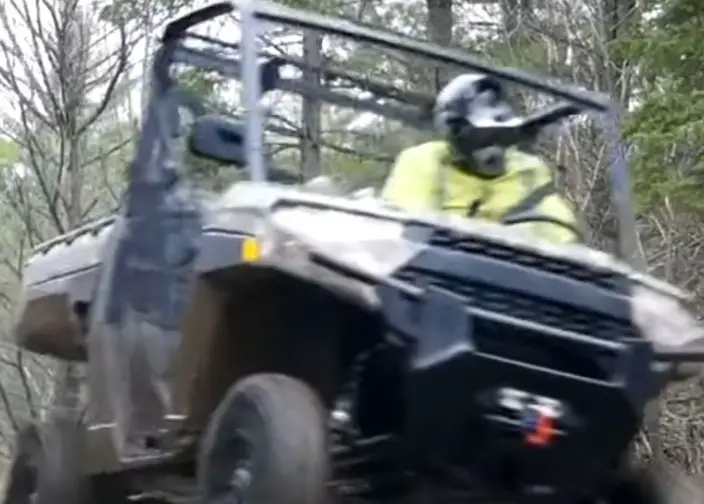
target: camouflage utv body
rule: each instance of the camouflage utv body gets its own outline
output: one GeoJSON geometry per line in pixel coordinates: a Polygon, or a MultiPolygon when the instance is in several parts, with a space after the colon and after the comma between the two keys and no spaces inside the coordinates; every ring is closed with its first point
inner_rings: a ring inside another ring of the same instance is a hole
{"type": "MultiPolygon", "coordinates": [[[[561,283],[572,289],[607,288],[623,280],[633,285],[619,323],[655,341],[663,341],[655,332],[673,332],[683,337],[699,330],[692,319],[683,318],[676,302],[684,296],[675,289],[636,271],[608,255],[582,246],[557,246],[494,224],[407,214],[372,201],[354,201],[266,183],[241,182],[219,197],[203,203],[203,231],[184,303],[182,326],[171,332],[162,331],[134,314],[135,338],[105,352],[104,334],[88,337],[86,317],[90,312],[101,275],[101,262],[121,233],[120,215],[92,223],[38,247],[25,268],[25,301],[16,332],[19,344],[29,350],[65,359],[89,362],[90,372],[88,415],[95,454],[89,465],[96,472],[120,469],[119,459],[104,438],[114,426],[115,407],[133,412],[134,418],[125,418],[125,425],[134,425],[154,437],[165,420],[176,430],[200,431],[229,385],[246,375],[267,370],[297,376],[311,384],[330,402],[343,379],[336,365],[351,326],[360,332],[375,322],[368,314],[398,317],[400,313],[385,313],[389,295],[421,296],[424,290],[415,261],[441,253],[454,260],[482,260],[482,269],[467,263],[467,274],[476,279],[493,278],[488,265],[566,277],[561,283]],[[127,370],[140,370],[120,383],[110,382],[104,371],[110,360],[127,370]],[[134,405],[102,402],[111,396],[142,399],[134,405]],[[137,396],[126,390],[116,394],[108,390],[136,385],[141,390],[137,396]],[[675,326],[660,327],[661,321],[675,326]]],[[[581,333],[596,320],[572,321],[555,316],[550,328],[581,333]]],[[[524,315],[536,318],[551,308],[548,300],[524,315]]],[[[518,302],[507,297],[502,312],[518,302]]],[[[438,283],[444,272],[437,270],[438,283]]]]}

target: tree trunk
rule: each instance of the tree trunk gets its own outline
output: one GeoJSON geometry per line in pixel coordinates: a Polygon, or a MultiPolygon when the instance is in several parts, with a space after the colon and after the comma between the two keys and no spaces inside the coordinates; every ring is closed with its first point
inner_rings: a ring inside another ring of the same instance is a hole
{"type": "Polygon", "coordinates": [[[503,19],[503,24],[509,40],[513,39],[516,35],[520,27],[521,23],[530,13],[533,6],[531,0],[501,0],[501,7],[503,19]]]}
{"type": "MultiPolygon", "coordinates": [[[[69,0],[65,7],[65,16],[67,27],[60,42],[63,61],[59,74],[63,80],[64,92],[63,128],[64,144],[67,148],[67,159],[65,164],[62,197],[65,215],[65,230],[70,231],[81,225],[83,211],[82,203],[83,179],[82,174],[82,153],[85,149],[86,138],[80,134],[79,127],[83,110],[84,93],[86,88],[88,76],[88,54],[90,42],[83,14],[76,0],[69,0]]],[[[71,417],[78,414],[80,399],[80,382],[75,364],[67,362],[61,365],[59,370],[56,398],[59,414],[71,417]]]]}
{"type": "MultiPolygon", "coordinates": [[[[452,9],[452,0],[426,0],[426,6],[428,13],[427,29],[428,39],[432,42],[442,46],[450,46],[452,42],[453,16],[452,9]]],[[[434,81],[433,85],[436,92],[440,90],[444,84],[446,84],[450,77],[448,69],[440,67],[434,70],[434,81]]]]}
{"type": "MultiPolygon", "coordinates": [[[[321,133],[321,106],[319,100],[312,97],[305,97],[303,101],[302,117],[301,158],[302,180],[309,180],[321,174],[320,143],[321,133]]],[[[319,69],[322,62],[322,37],[318,32],[306,31],[303,37],[303,56],[307,66],[304,72],[304,77],[308,88],[315,89],[321,86],[319,69]]]]}

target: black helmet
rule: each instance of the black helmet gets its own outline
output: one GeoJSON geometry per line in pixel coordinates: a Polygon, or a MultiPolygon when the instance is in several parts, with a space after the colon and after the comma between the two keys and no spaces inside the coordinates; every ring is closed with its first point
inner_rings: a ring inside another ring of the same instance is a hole
{"type": "Polygon", "coordinates": [[[504,155],[505,147],[498,145],[490,132],[491,127],[516,117],[514,111],[507,101],[501,83],[483,74],[463,74],[450,81],[440,92],[435,100],[434,117],[436,128],[445,135],[451,146],[454,160],[460,167],[484,176],[496,176],[504,171],[504,155]]]}

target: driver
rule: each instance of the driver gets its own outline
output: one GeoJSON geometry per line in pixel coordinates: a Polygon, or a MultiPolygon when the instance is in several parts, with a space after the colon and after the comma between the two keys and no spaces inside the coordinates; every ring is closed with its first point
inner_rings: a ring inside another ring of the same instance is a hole
{"type": "Polygon", "coordinates": [[[441,90],[436,100],[434,115],[436,126],[444,135],[445,140],[429,142],[406,149],[399,154],[382,191],[382,198],[394,205],[409,211],[440,211],[444,213],[501,222],[520,217],[541,216],[559,223],[537,222],[523,224],[533,235],[558,243],[571,243],[579,240],[577,221],[574,213],[567,202],[556,192],[550,167],[539,158],[512,147],[507,148],[496,146],[481,128],[516,118],[498,82],[481,74],[465,74],[455,78],[441,90]]]}

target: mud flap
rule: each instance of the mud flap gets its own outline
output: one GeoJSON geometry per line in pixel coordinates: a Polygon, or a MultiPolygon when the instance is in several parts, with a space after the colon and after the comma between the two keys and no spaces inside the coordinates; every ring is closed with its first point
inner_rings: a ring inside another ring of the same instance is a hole
{"type": "Polygon", "coordinates": [[[36,481],[37,477],[36,470],[38,456],[41,452],[41,443],[38,431],[35,425],[27,425],[20,430],[16,436],[15,454],[8,471],[3,504],[30,504],[32,495],[36,489],[36,481]]]}
{"type": "Polygon", "coordinates": [[[20,430],[17,436],[16,454],[9,471],[7,488],[2,504],[81,504],[87,502],[88,490],[87,481],[81,469],[86,446],[85,429],[82,423],[72,418],[58,418],[43,426],[29,425],[20,430]]]}
{"type": "Polygon", "coordinates": [[[86,479],[82,472],[82,460],[86,453],[86,432],[84,426],[81,422],[69,417],[59,417],[42,429],[41,436],[41,453],[37,470],[36,494],[32,504],[78,504],[86,502],[88,489],[86,479]]]}

